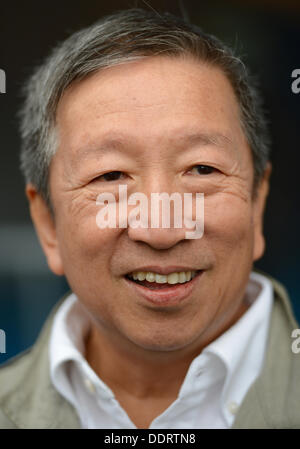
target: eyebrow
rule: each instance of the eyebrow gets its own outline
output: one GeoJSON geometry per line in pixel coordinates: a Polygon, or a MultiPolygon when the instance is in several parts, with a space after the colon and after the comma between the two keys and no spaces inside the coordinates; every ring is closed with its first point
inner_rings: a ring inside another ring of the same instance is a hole
{"type": "Polygon", "coordinates": [[[176,140],[180,141],[183,143],[187,143],[190,145],[197,144],[204,145],[213,145],[219,147],[233,146],[233,141],[226,135],[219,132],[214,132],[210,133],[204,132],[193,132],[191,133],[184,133],[178,136],[176,140]]]}
{"type": "MultiPolygon", "coordinates": [[[[182,132],[173,137],[171,141],[173,145],[181,150],[183,145],[192,146],[198,145],[205,146],[211,145],[219,148],[230,147],[234,147],[233,141],[227,136],[219,132],[201,132],[198,131],[194,132],[182,132]]],[[[136,145],[136,139],[132,136],[121,133],[113,132],[105,136],[101,141],[94,145],[77,150],[79,154],[79,159],[81,159],[92,154],[103,155],[111,151],[123,153],[125,148],[129,148],[133,145],[136,145]]]]}

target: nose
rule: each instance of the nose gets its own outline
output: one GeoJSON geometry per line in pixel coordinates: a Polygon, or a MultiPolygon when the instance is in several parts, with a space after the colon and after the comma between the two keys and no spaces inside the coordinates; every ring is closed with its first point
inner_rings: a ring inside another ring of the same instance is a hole
{"type": "Polygon", "coordinates": [[[142,194],[138,194],[140,206],[139,211],[139,227],[135,221],[134,225],[129,218],[128,224],[128,235],[131,240],[143,242],[156,249],[167,249],[172,247],[185,238],[185,228],[183,222],[183,196],[178,192],[170,192],[170,187],[164,182],[163,177],[156,176],[150,180],[148,179],[147,187],[142,194]]]}
{"type": "Polygon", "coordinates": [[[168,249],[176,245],[180,241],[185,239],[185,233],[183,229],[169,228],[170,229],[160,228],[140,228],[142,227],[136,228],[128,227],[128,235],[130,239],[134,241],[138,241],[146,243],[150,246],[155,249],[168,249]]]}

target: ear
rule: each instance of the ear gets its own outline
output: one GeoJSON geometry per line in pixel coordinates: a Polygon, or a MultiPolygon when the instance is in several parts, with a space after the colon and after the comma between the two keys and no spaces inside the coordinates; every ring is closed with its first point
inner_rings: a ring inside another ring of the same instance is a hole
{"type": "Polygon", "coordinates": [[[27,184],[26,189],[26,193],[29,203],[31,217],[35,227],[39,240],[47,259],[48,265],[52,272],[58,275],[63,275],[64,273],[63,266],[58,243],[54,219],[45,201],[32,184],[27,184]]]}
{"type": "Polygon", "coordinates": [[[253,261],[257,260],[262,257],[265,249],[265,239],[263,233],[263,220],[266,201],[267,196],[269,191],[269,181],[272,169],[272,166],[270,162],[268,162],[263,176],[259,185],[256,198],[253,201],[253,216],[254,236],[253,261]]]}

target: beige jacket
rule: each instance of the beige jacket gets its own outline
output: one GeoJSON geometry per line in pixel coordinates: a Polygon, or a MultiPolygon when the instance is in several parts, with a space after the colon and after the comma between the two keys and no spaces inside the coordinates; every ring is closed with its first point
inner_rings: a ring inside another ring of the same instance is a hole
{"type": "MultiPolygon", "coordinates": [[[[274,306],[272,312],[266,355],[262,372],[258,379],[252,384],[237,413],[233,428],[300,428],[300,353],[296,354],[292,352],[291,345],[293,341],[291,337],[292,330],[300,327],[294,318],[287,292],[280,283],[264,272],[273,284],[275,295],[274,306]]],[[[80,428],[80,423],[75,409],[56,391],[51,382],[49,373],[48,344],[53,317],[61,301],[55,307],[46,322],[36,343],[28,350],[16,357],[0,368],[0,429],[30,428],[37,429],[43,428],[58,429],[80,428]]]]}

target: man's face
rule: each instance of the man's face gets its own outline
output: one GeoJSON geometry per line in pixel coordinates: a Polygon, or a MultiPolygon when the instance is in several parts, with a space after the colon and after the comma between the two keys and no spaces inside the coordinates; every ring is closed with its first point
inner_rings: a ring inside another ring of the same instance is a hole
{"type": "Polygon", "coordinates": [[[219,69],[188,59],[152,57],[139,61],[108,68],[72,85],[61,99],[57,112],[58,148],[50,166],[50,188],[56,217],[51,232],[40,231],[39,219],[35,219],[42,243],[52,270],[58,274],[65,273],[72,289],[93,317],[99,329],[122,342],[130,342],[142,348],[156,350],[173,350],[203,343],[215,337],[243,311],[243,296],[253,261],[262,255],[264,247],[261,226],[264,202],[267,191],[267,178],[261,185],[256,202],[252,200],[253,166],[250,151],[241,128],[238,105],[229,82],[219,69]],[[144,193],[149,199],[152,192],[181,193],[204,193],[204,236],[199,239],[185,239],[186,229],[118,228],[98,229],[96,218],[99,208],[95,201],[100,193],[111,192],[117,198],[119,184],[127,185],[128,196],[135,192],[144,193]],[[148,271],[144,267],[169,268],[173,271],[201,270],[188,287],[186,296],[178,301],[171,291],[170,301],[160,302],[158,293],[151,302],[144,289],[125,277],[131,271],[148,271]],[[208,170],[198,167],[204,165],[214,168],[208,170]],[[121,172],[110,176],[102,176],[110,172],[121,172]]]}

